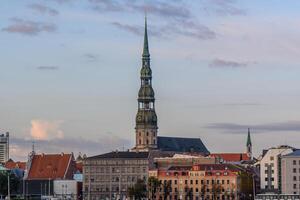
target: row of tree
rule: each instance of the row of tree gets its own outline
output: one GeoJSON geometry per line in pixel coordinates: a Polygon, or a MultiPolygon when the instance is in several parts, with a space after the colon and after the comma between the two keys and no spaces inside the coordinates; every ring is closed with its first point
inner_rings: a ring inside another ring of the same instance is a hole
{"type": "MultiPolygon", "coordinates": [[[[164,200],[166,200],[170,198],[171,192],[171,183],[168,181],[162,183],[155,177],[149,177],[147,185],[144,180],[138,180],[136,184],[131,187],[128,188],[128,196],[132,199],[139,200],[144,199],[148,197],[150,199],[156,199],[155,197],[158,193],[160,190],[164,200]],[[148,188],[148,193],[147,191],[148,188]]],[[[213,184],[210,195],[208,194],[207,193],[207,185],[203,184],[201,188],[201,198],[206,199],[211,195],[210,199],[215,200],[219,198],[222,193],[223,189],[221,185],[219,184],[213,184]]],[[[185,190],[185,196],[189,199],[193,199],[193,192],[191,188],[186,187],[185,190]]],[[[235,199],[235,195],[233,191],[231,192],[227,192],[227,190],[224,194],[226,197],[226,199],[235,199]]]]}

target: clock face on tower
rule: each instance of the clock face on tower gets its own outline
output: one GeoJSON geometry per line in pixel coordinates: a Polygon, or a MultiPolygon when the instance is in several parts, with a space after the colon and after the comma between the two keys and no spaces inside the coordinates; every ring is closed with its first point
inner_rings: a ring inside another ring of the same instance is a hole
{"type": "Polygon", "coordinates": [[[140,115],[137,116],[137,121],[140,122],[142,121],[142,116],[140,115]]]}

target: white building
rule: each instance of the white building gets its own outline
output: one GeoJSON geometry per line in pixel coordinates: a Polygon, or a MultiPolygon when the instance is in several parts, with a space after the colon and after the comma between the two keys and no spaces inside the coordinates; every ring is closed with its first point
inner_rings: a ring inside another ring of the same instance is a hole
{"type": "Polygon", "coordinates": [[[59,199],[67,199],[74,200],[78,198],[78,194],[79,186],[77,181],[75,180],[54,180],[54,185],[53,183],[54,191],[54,197],[58,198],[59,199]]]}
{"type": "Polygon", "coordinates": [[[264,150],[264,152],[260,161],[260,186],[262,191],[265,192],[278,192],[280,191],[281,179],[281,156],[286,155],[293,152],[294,148],[293,148],[289,146],[284,145],[277,147],[273,147],[267,150],[264,150]]]}
{"type": "Polygon", "coordinates": [[[281,161],[281,166],[282,184],[282,193],[285,194],[300,194],[300,150],[297,150],[289,154],[282,156],[281,161]]]}
{"type": "Polygon", "coordinates": [[[9,159],[9,134],[8,132],[5,134],[0,134],[0,163],[4,163],[8,161],[9,159]]]}

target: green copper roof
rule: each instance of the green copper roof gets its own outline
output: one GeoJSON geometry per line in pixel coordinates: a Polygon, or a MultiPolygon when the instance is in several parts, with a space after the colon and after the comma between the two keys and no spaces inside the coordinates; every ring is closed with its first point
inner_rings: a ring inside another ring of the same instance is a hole
{"type": "Polygon", "coordinates": [[[248,128],[248,132],[247,141],[247,146],[252,145],[250,133],[250,128],[248,128]]]}
{"type": "Polygon", "coordinates": [[[150,56],[149,52],[148,41],[147,26],[147,18],[145,15],[145,24],[144,39],[143,55],[141,56],[145,57],[149,57],[150,56]]]}

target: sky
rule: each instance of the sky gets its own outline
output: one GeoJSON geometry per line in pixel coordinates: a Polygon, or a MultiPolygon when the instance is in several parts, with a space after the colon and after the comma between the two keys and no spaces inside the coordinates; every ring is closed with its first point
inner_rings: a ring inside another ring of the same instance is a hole
{"type": "Polygon", "coordinates": [[[137,111],[137,94],[140,84],[139,76],[143,39],[144,14],[147,13],[153,84],[156,97],[156,111],[158,116],[159,136],[199,137],[211,152],[244,152],[246,148],[247,128],[251,128],[254,155],[258,156],[263,149],[283,144],[300,147],[300,66],[300,1],[294,0],[201,0],[197,1],[189,0],[138,0],[10,0],[0,5],[0,42],[1,48],[0,61],[0,133],[10,132],[11,158],[25,161],[34,141],[36,151],[49,153],[72,152],[76,155],[80,152],[90,155],[96,155],[118,149],[125,150],[133,147],[135,142],[135,115],[137,111]]]}

